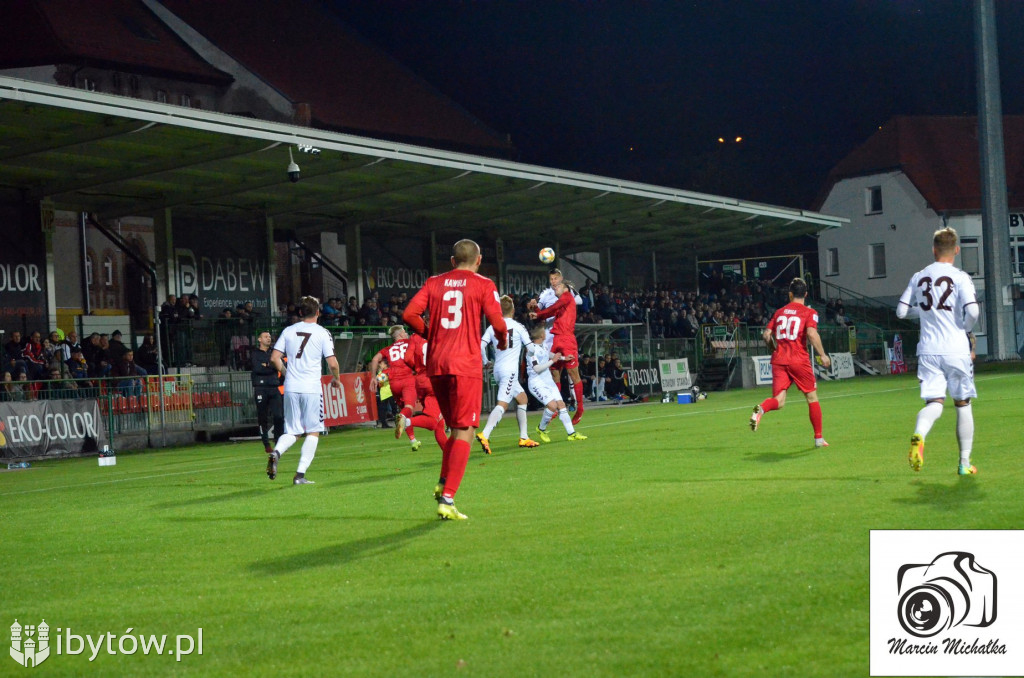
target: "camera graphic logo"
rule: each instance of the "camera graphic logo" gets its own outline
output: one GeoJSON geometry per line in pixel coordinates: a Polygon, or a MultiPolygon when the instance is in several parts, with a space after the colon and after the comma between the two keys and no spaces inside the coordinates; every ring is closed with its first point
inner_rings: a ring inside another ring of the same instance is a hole
{"type": "Polygon", "coordinates": [[[973,554],[962,552],[947,552],[937,556],[928,564],[910,564],[900,567],[897,580],[899,600],[897,613],[901,625],[906,632],[919,638],[929,638],[943,631],[960,625],[979,627],[989,626],[996,620],[996,599],[997,579],[995,574],[977,563],[973,554]]]}

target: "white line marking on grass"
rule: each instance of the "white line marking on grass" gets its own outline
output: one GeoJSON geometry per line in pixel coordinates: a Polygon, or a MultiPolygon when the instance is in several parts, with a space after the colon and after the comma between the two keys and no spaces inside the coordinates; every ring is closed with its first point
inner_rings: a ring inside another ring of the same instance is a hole
{"type": "MultiPolygon", "coordinates": [[[[0,497],[52,491],[57,490],[77,488],[133,481],[168,477],[177,475],[194,474],[196,469],[192,468],[191,470],[154,474],[143,476],[133,476],[107,480],[50,487],[10,492],[0,493],[0,497]]],[[[206,469],[231,467],[242,463],[249,464],[252,460],[236,460],[231,463],[216,467],[212,466],[205,467],[206,469]]]]}
{"type": "MultiPolygon", "coordinates": [[[[712,414],[752,409],[748,404],[743,406],[700,411],[676,412],[670,414],[656,415],[596,424],[586,426],[587,429],[638,422],[648,420],[684,416],[692,416],[700,414],[712,414]]],[[[856,393],[840,394],[823,396],[819,394],[819,399],[826,400],[854,397],[867,395],[905,391],[918,390],[920,386],[916,383],[910,386],[886,389],[855,392],[856,393]]],[[[1011,374],[1007,375],[994,375],[976,378],[976,381],[985,381],[1023,375],[1011,374]]]]}

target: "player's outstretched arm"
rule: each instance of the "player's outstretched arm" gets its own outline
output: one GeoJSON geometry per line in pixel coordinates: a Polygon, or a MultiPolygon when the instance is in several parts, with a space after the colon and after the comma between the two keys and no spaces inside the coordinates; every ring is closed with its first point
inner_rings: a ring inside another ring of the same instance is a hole
{"type": "Polygon", "coordinates": [[[404,323],[408,325],[414,332],[426,338],[427,333],[427,329],[422,317],[427,306],[428,294],[427,287],[423,286],[413,297],[409,302],[402,316],[404,323]]]}
{"type": "Polygon", "coordinates": [[[271,363],[279,373],[284,374],[286,370],[285,364],[282,359],[284,354],[276,348],[272,350],[270,358],[271,363]]]}
{"type": "Polygon", "coordinates": [[[820,357],[821,365],[825,367],[829,367],[832,361],[823,347],[820,336],[816,328],[810,327],[806,330],[807,337],[815,351],[820,357]]]}
{"type": "MultiPolygon", "coordinates": [[[[331,383],[340,389],[342,386],[340,378],[340,367],[336,356],[332,355],[326,358],[327,365],[332,377],[331,383]]],[[[371,382],[377,382],[374,378],[371,382]]]]}

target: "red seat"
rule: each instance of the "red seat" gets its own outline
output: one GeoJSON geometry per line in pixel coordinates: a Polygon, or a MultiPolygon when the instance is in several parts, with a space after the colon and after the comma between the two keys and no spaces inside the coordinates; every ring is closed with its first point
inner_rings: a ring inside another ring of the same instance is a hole
{"type": "Polygon", "coordinates": [[[212,398],[210,392],[203,392],[201,396],[202,406],[204,407],[208,407],[212,406],[212,398]]]}

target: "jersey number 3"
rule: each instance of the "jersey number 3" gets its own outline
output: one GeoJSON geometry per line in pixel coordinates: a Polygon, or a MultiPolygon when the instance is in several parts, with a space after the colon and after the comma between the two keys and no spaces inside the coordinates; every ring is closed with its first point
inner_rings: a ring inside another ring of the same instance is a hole
{"type": "Polygon", "coordinates": [[[459,290],[448,290],[442,297],[443,301],[452,303],[445,308],[445,315],[440,319],[441,326],[445,329],[453,329],[457,328],[462,324],[463,314],[462,310],[464,301],[463,293],[459,290]]]}
{"type": "Polygon", "coordinates": [[[799,335],[801,324],[801,319],[797,316],[780,316],[776,322],[775,339],[780,340],[787,339],[791,341],[796,340],[799,335]]]}

